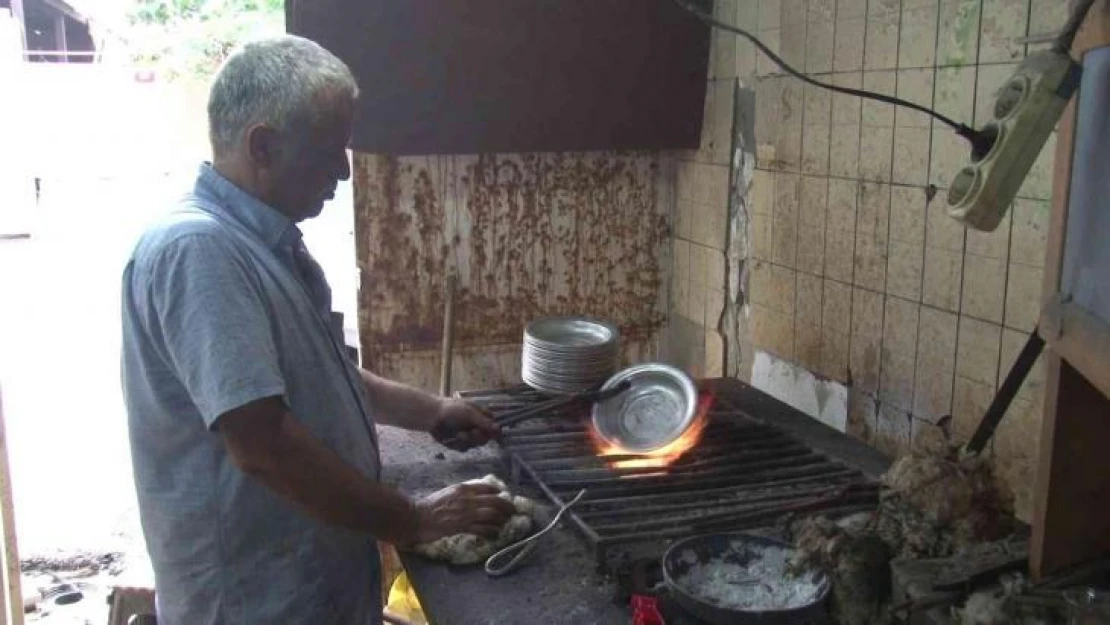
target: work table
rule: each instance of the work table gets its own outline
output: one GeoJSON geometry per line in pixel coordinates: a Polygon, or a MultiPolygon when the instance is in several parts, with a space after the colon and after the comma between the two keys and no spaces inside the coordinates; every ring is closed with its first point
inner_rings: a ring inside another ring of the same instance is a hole
{"type": "MultiPolygon", "coordinates": [[[[626,605],[617,605],[615,585],[598,572],[588,545],[566,524],[543,539],[539,548],[526,565],[509,576],[497,579],[489,578],[480,565],[462,568],[435,563],[403,553],[402,561],[432,625],[531,624],[573,625],[630,623],[630,611],[626,605]]],[[[380,428],[384,481],[412,494],[423,494],[463,480],[478,478],[491,473],[507,474],[495,445],[462,454],[443,449],[426,435],[380,428]]],[[[831,457],[851,465],[875,478],[889,467],[889,460],[877,451],[813,419],[762,392],[733,379],[710,383],[734,385],[745,412],[777,427],[831,457]]],[[[537,501],[549,503],[537,494],[537,501]]]]}
{"type": "MultiPolygon", "coordinates": [[[[557,529],[543,539],[537,551],[522,568],[510,575],[497,579],[488,577],[481,566],[451,567],[409,554],[402,554],[402,561],[430,622],[436,625],[504,625],[510,623],[569,625],[628,623],[630,618],[628,608],[614,603],[614,587],[596,573],[593,559],[584,544],[568,525],[557,529]]],[[[426,435],[380,428],[384,480],[408,493],[426,493],[451,484],[493,473],[505,474],[496,447],[490,446],[463,454],[444,449],[426,435]]]]}

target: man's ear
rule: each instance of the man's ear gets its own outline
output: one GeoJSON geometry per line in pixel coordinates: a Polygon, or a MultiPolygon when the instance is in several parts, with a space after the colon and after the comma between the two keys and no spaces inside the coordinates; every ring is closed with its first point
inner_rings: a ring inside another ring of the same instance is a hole
{"type": "Polygon", "coordinates": [[[279,144],[280,137],[278,131],[264,124],[257,124],[247,130],[246,136],[249,159],[256,165],[268,169],[274,167],[280,157],[281,148],[279,144]]]}

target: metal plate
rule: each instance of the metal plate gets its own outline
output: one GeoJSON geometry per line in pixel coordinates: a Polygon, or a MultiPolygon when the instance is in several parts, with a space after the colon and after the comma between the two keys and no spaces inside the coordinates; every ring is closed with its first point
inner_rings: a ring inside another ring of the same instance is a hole
{"type": "Polygon", "coordinates": [[[687,374],[672,366],[659,363],[648,363],[625,369],[607,380],[601,389],[610,388],[626,380],[631,381],[631,388],[615,398],[594,405],[592,415],[594,430],[607,442],[629,452],[644,453],[659,449],[676,440],[692,423],[696,413],[698,397],[694,382],[687,374]]]}
{"type": "Polygon", "coordinates": [[[570,394],[596,389],[617,370],[620,357],[620,336],[616,327],[607,322],[585,317],[554,317],[533,321],[525,328],[522,350],[522,380],[530,386],[547,394],[570,394]]]}
{"type": "Polygon", "coordinates": [[[525,343],[550,350],[575,352],[599,350],[605,351],[618,342],[619,333],[616,327],[606,322],[582,317],[561,317],[542,319],[531,322],[525,330],[525,343]]]}

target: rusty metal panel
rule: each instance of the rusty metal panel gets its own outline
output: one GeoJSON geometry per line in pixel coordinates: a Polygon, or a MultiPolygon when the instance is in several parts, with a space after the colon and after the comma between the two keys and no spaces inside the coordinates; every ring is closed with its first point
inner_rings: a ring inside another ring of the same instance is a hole
{"type": "Polygon", "coordinates": [[[605,317],[619,325],[627,343],[642,351],[654,341],[663,325],[670,211],[669,184],[660,174],[659,155],[599,153],[404,157],[356,154],[353,166],[357,255],[361,274],[359,305],[364,364],[382,373],[405,372],[423,387],[430,367],[417,361],[434,358],[442,333],[445,272],[450,269],[458,273],[455,340],[461,355],[488,352],[490,361],[474,382],[505,381],[518,376],[516,348],[527,320],[550,314],[587,314],[605,317]]]}
{"type": "Polygon", "coordinates": [[[701,128],[709,50],[709,29],[670,0],[286,0],[288,31],[316,40],[348,63],[362,87],[352,148],[365,152],[397,154],[453,154],[510,152],[667,149],[698,148],[701,128]]]}

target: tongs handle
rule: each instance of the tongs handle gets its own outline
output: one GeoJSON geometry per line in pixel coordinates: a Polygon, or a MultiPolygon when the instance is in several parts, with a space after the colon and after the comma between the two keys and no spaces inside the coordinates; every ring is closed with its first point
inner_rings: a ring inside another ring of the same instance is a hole
{"type": "Polygon", "coordinates": [[[579,402],[585,402],[596,403],[608,400],[622,393],[631,387],[631,383],[626,380],[610,388],[580,393],[556,399],[534,406],[509,413],[495,419],[498,425],[504,427],[512,426],[554,410],[579,402]]]}
{"type": "Polygon", "coordinates": [[[556,527],[565,513],[585,496],[587,489],[582,489],[573,499],[563,505],[549,524],[542,530],[505,548],[490,556],[485,563],[485,572],[491,577],[500,577],[515,571],[529,555],[533,553],[540,540],[556,527]],[[498,566],[499,562],[505,558],[509,559],[504,565],[498,566]]]}

